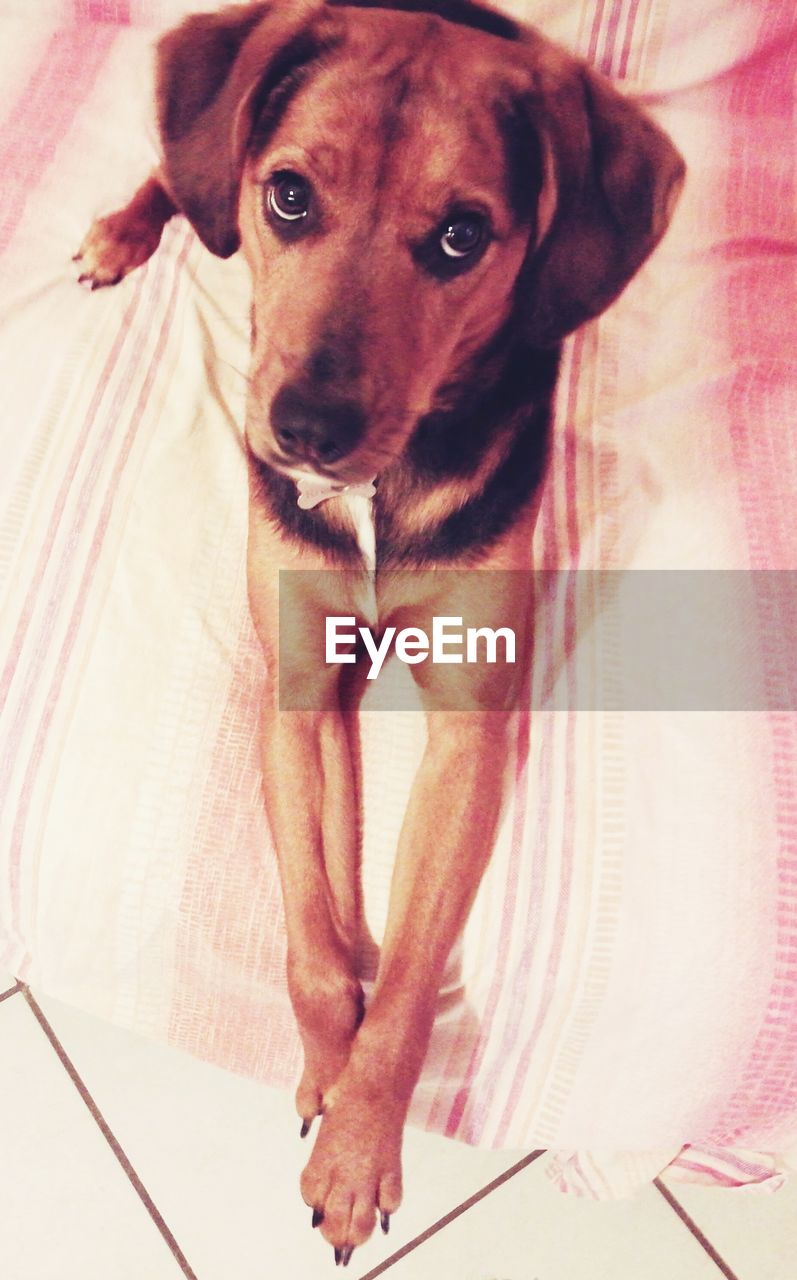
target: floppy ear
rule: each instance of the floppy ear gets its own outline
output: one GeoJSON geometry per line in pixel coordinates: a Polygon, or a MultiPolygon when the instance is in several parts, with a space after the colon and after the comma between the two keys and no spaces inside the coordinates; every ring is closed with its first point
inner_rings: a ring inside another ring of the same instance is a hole
{"type": "Polygon", "coordinates": [[[601,312],[617,297],[659,241],[669,224],[686,173],[683,160],[667,136],[640,108],[616,92],[607,81],[578,63],[573,71],[545,96],[543,112],[535,111],[535,125],[550,147],[557,204],[549,230],[521,273],[518,302],[530,336],[537,346],[554,344],[585,321],[601,312]]]}
{"type": "Polygon", "coordinates": [[[192,224],[205,245],[219,257],[228,257],[238,249],[237,206],[241,175],[254,112],[283,79],[321,50],[310,29],[314,19],[324,8],[323,0],[275,0],[271,3],[238,4],[216,13],[193,15],[161,39],[157,45],[156,96],[164,175],[172,198],[192,224]]]}

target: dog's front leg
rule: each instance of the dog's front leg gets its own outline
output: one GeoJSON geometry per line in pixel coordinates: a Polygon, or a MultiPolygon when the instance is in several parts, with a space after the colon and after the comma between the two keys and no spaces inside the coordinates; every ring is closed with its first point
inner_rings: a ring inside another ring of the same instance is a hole
{"type": "Polygon", "coordinates": [[[79,263],[79,282],[88,284],[92,289],[116,284],[130,272],[148,260],[158,247],[165,224],[178,210],[168,191],[165,179],[160,170],[155,170],[138,189],[125,207],[94,221],[73,260],[79,263]]]}
{"type": "Polygon", "coordinates": [[[262,722],[263,783],[266,808],[278,856],[288,940],[288,985],[304,1048],[304,1072],[295,1098],[304,1130],[323,1108],[326,1094],[344,1068],[363,1009],[363,992],[354,971],[359,930],[358,911],[357,822],[349,745],[343,718],[335,706],[322,711],[280,711],[272,694],[267,695],[262,722]]]}
{"type": "Polygon", "coordinates": [[[500,712],[432,712],[429,716],[429,737],[402,829],[392,887],[388,919],[373,999],[355,1039],[348,1063],[331,1093],[313,1154],[302,1178],[302,1197],[323,1218],[322,1233],[347,1262],[352,1247],[364,1241],[373,1229],[375,1208],[382,1213],[383,1228],[401,1200],[401,1138],[408,1107],[427,1050],[439,988],[449,951],[463,926],[491,851],[500,813],[506,760],[510,748],[512,717],[500,712]]]}
{"type": "Polygon", "coordinates": [[[324,1107],[326,1095],[344,1067],[363,1009],[363,994],[356,972],[358,947],[363,937],[359,866],[358,788],[347,724],[339,703],[340,665],[326,665],[323,651],[325,614],[335,613],[345,592],[338,575],[323,572],[326,563],[287,544],[253,500],[250,520],[248,578],[250,608],[269,677],[262,712],[262,754],[264,799],[278,860],[286,922],[288,985],[303,1044],[306,1065],[296,1099],[304,1130],[324,1107]],[[287,573],[282,580],[282,625],[278,565],[301,568],[305,572],[287,573]]]}

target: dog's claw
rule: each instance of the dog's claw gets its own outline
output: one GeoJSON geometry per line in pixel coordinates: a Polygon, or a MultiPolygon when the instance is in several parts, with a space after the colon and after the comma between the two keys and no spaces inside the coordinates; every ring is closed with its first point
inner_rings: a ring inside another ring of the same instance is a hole
{"type": "Polygon", "coordinates": [[[323,1221],[324,1217],[324,1210],[314,1207],[312,1213],[312,1226],[315,1230],[323,1221]]]}
{"type": "Polygon", "coordinates": [[[390,1226],[390,1214],[384,1211],[380,1212],[380,1223],[382,1232],[386,1235],[388,1234],[390,1226]]]}
{"type": "Polygon", "coordinates": [[[111,284],[117,283],[117,280],[101,281],[97,279],[89,273],[83,273],[78,276],[78,284],[84,286],[92,292],[101,287],[106,283],[111,284]]]}
{"type": "Polygon", "coordinates": [[[336,1246],[334,1250],[335,1264],[337,1266],[339,1266],[341,1262],[342,1250],[336,1246]]]}
{"type": "Polygon", "coordinates": [[[312,1121],[303,1118],[300,1130],[300,1138],[304,1139],[310,1131],[312,1121]]]}
{"type": "Polygon", "coordinates": [[[354,1245],[346,1245],[341,1251],[341,1262],[343,1267],[347,1267],[350,1261],[354,1251],[354,1245]]]}

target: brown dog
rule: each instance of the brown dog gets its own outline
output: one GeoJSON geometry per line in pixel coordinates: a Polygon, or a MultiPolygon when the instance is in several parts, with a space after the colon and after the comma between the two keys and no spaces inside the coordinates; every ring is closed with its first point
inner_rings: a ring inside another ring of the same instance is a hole
{"type": "Polygon", "coordinates": [[[113,283],[155,251],[165,220],[182,211],[210,250],[224,258],[241,246],[253,277],[252,354],[246,427],[251,482],[249,584],[252,611],[271,679],[263,717],[263,787],[281,869],[288,937],[289,987],[306,1054],[297,1100],[304,1131],[319,1112],[322,1127],[302,1180],[302,1194],[341,1262],[399,1205],[401,1130],[426,1051],[444,964],[474,897],[498,823],[510,709],[528,661],[531,626],[522,575],[468,571],[526,569],[547,448],[560,339],[615,298],[664,233],[683,178],[683,162],[660,130],[585,66],[534,32],[464,0],[400,0],[386,8],[309,0],[276,0],[189,19],[159,43],[158,104],[164,164],[124,209],[95,224],[81,250],[83,276],[94,285],[113,283]],[[345,614],[378,629],[409,624],[430,631],[441,614],[515,630],[518,662],[412,666],[428,716],[428,742],[403,825],[373,997],[365,1014],[361,984],[364,928],[358,882],[358,769],[355,728],[341,701],[341,666],[325,662],[324,621],[345,614]],[[278,678],[278,570],[319,570],[283,576],[282,663],[278,678]]]}

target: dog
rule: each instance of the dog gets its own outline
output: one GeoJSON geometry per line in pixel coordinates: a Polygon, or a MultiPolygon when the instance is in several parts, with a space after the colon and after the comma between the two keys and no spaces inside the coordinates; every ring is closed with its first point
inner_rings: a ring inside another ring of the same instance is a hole
{"type": "Polygon", "coordinates": [[[78,254],[82,280],[94,287],[115,283],[155,252],[166,220],[182,212],[210,251],[223,258],[242,250],[253,280],[252,345],[245,430],[250,488],[248,575],[250,607],[270,679],[262,715],[263,788],[281,874],[288,943],[288,986],[304,1049],[304,1069],[296,1097],[304,1135],[318,1114],[322,1123],[300,1187],[313,1219],[343,1266],[380,1220],[384,1231],[401,1200],[401,1133],[428,1044],[444,965],[474,898],[499,822],[511,716],[530,657],[533,610],[523,583],[549,450],[552,404],[562,339],[613,302],[653,249],[669,223],[684,177],[684,163],[663,131],[587,66],[530,28],[468,0],[270,0],[188,18],[158,42],[156,87],[162,163],[123,209],[95,222],[78,254]],[[372,997],[366,1011],[361,983],[365,931],[359,883],[359,766],[352,700],[342,693],[348,669],[325,660],[323,620],[332,617],[428,630],[440,616],[471,618],[483,627],[510,627],[517,638],[517,663],[413,664],[429,736],[404,819],[372,997]],[[289,642],[278,643],[281,569],[289,642]]]}

